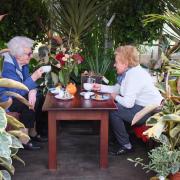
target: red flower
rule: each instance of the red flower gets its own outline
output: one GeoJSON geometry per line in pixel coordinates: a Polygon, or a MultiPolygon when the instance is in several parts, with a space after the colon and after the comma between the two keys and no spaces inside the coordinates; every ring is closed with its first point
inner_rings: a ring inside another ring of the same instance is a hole
{"type": "Polygon", "coordinates": [[[84,58],[79,54],[75,54],[71,57],[79,63],[77,64],[81,64],[83,62],[84,58]]]}
{"type": "Polygon", "coordinates": [[[65,65],[65,61],[62,60],[62,59],[65,55],[62,53],[60,53],[56,55],[55,58],[56,60],[60,62],[61,65],[65,65]]]}

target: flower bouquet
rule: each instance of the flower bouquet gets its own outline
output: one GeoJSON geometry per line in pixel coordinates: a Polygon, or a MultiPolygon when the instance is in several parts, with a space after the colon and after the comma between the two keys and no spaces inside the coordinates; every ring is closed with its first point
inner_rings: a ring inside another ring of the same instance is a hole
{"type": "Polygon", "coordinates": [[[81,55],[79,54],[81,51],[78,47],[72,48],[72,46],[66,48],[63,46],[61,46],[58,50],[57,48],[58,53],[55,56],[55,60],[59,63],[55,65],[58,66],[59,66],[60,70],[58,74],[59,79],[61,84],[65,87],[67,86],[67,85],[70,81],[71,74],[74,73],[76,77],[78,74],[78,65],[82,63],[83,61],[83,59],[81,55]]]}

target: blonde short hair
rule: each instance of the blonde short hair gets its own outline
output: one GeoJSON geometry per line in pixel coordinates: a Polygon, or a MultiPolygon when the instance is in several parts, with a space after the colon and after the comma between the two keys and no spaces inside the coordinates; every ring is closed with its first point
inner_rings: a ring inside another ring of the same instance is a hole
{"type": "Polygon", "coordinates": [[[134,67],[138,65],[139,65],[139,53],[136,47],[135,47],[131,45],[127,45],[123,46],[120,46],[116,49],[114,54],[121,57],[120,60],[123,64],[124,63],[128,62],[128,66],[130,67],[134,67]]]}

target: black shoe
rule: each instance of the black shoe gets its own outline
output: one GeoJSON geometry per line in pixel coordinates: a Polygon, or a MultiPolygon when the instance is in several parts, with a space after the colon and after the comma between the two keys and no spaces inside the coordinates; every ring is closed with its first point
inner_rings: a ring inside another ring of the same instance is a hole
{"type": "Polygon", "coordinates": [[[39,136],[41,135],[37,135],[33,137],[31,136],[30,135],[31,140],[35,142],[47,142],[48,140],[48,138],[44,137],[39,136]]]}
{"type": "Polygon", "coordinates": [[[23,144],[24,149],[27,150],[37,150],[41,149],[41,147],[30,141],[26,144],[23,144]]]}
{"type": "Polygon", "coordinates": [[[120,147],[120,148],[117,149],[119,150],[114,150],[110,151],[110,154],[114,156],[123,155],[129,153],[134,152],[134,149],[133,148],[129,149],[128,149],[124,147],[120,147]]]}

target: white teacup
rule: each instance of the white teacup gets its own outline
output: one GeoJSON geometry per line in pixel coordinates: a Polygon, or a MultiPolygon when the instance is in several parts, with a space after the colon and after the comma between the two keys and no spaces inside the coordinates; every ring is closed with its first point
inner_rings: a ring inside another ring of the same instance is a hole
{"type": "Polygon", "coordinates": [[[93,84],[91,83],[84,83],[83,86],[84,89],[88,91],[91,91],[93,87],[93,84]]]}
{"type": "Polygon", "coordinates": [[[43,66],[41,67],[44,73],[47,73],[51,71],[51,66],[49,65],[45,65],[47,66],[43,66]]]}

